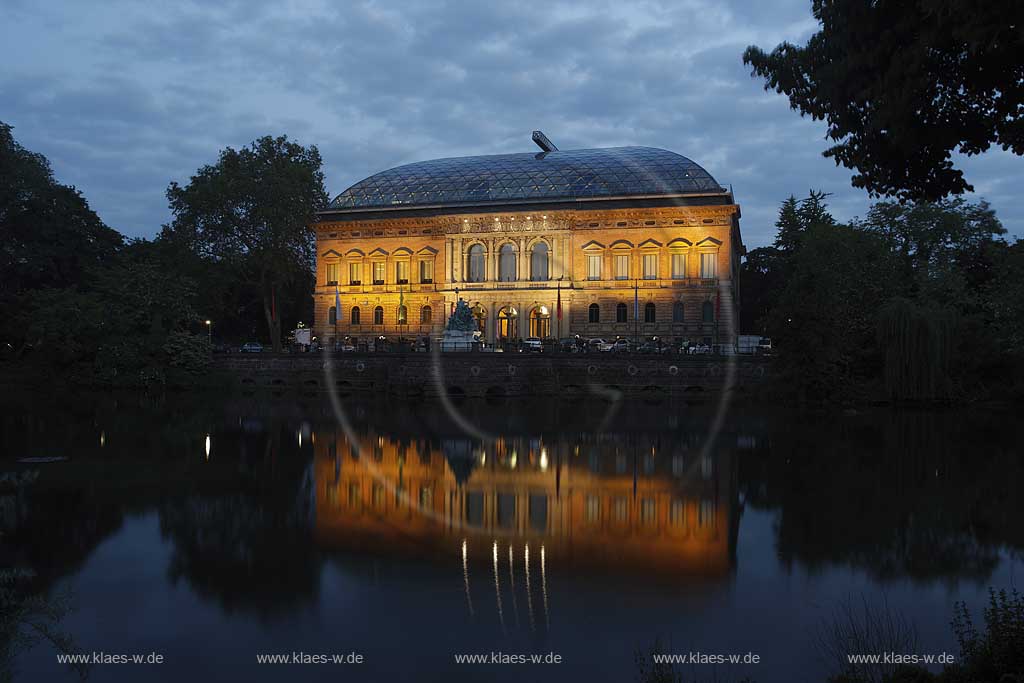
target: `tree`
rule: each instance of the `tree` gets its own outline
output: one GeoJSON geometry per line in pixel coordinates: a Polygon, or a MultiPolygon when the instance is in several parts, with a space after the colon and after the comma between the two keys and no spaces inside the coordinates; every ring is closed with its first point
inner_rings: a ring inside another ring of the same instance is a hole
{"type": "Polygon", "coordinates": [[[123,236],[103,223],[76,189],[56,182],[46,157],[26,150],[14,140],[10,126],[0,121],[0,261],[0,335],[17,353],[24,349],[24,328],[15,323],[35,292],[49,288],[63,288],[85,284],[91,271],[110,263],[124,247],[123,236]]]}
{"type": "Polygon", "coordinates": [[[304,147],[281,137],[264,136],[240,151],[229,147],[222,151],[216,164],[201,167],[184,188],[173,181],[166,192],[174,220],[163,232],[162,239],[175,241],[210,262],[210,266],[229,268],[256,286],[273,349],[281,350],[281,291],[288,286],[303,281],[311,287],[310,275],[314,262],[314,233],[312,227],[317,211],[325,206],[327,201],[319,152],[315,146],[304,147]]]}
{"type": "Polygon", "coordinates": [[[889,244],[898,262],[906,294],[932,299],[937,303],[967,308],[980,293],[980,289],[994,277],[996,241],[1005,246],[998,237],[1007,233],[988,204],[982,201],[977,204],[967,203],[962,197],[951,200],[910,204],[883,202],[873,205],[864,220],[857,223],[857,227],[880,236],[889,244]]]}
{"type": "Polygon", "coordinates": [[[776,224],[777,231],[774,246],[777,250],[792,251],[796,249],[799,243],[800,235],[805,228],[800,216],[800,205],[794,195],[790,195],[780,206],[778,218],[776,224]]]}
{"type": "Polygon", "coordinates": [[[973,189],[949,159],[954,152],[975,156],[995,144],[1018,155],[1024,154],[1024,34],[1024,3],[979,3],[968,0],[812,0],[812,11],[822,28],[802,47],[783,42],[768,54],[756,46],[748,47],[742,58],[755,75],[765,79],[765,87],[787,95],[794,110],[828,124],[827,137],[836,143],[823,154],[855,172],[851,182],[873,194],[932,201],[973,189]]]}
{"type": "Polygon", "coordinates": [[[786,283],[770,316],[771,335],[779,346],[778,365],[786,384],[796,389],[802,398],[829,398],[852,393],[862,379],[880,375],[880,360],[876,341],[876,322],[878,310],[894,289],[894,270],[887,245],[877,236],[845,226],[818,226],[813,227],[805,234],[802,247],[792,258],[786,283]]]}
{"type": "Polygon", "coordinates": [[[748,252],[740,268],[740,290],[743,294],[741,313],[741,329],[745,331],[758,331],[764,334],[772,334],[768,328],[772,309],[777,302],[788,278],[792,258],[799,250],[808,231],[817,227],[826,228],[837,225],[826,204],[827,193],[811,190],[807,198],[798,200],[792,195],[782,202],[776,223],[777,230],[774,246],[758,248],[748,252]]]}

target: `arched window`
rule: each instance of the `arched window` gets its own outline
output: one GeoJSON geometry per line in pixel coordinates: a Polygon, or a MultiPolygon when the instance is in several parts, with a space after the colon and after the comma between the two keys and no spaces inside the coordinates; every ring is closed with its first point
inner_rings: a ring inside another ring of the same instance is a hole
{"type": "Polygon", "coordinates": [[[545,281],[549,279],[548,263],[549,249],[546,243],[540,242],[533,247],[531,258],[531,281],[545,281]]]}
{"type": "Polygon", "coordinates": [[[329,309],[329,321],[328,321],[330,325],[337,325],[337,311],[336,307],[332,306],[329,309]]]}
{"type": "Polygon", "coordinates": [[[714,322],[714,307],[711,301],[705,301],[702,305],[702,320],[707,323],[714,322]]]}
{"type": "Polygon", "coordinates": [[[378,306],[374,308],[373,315],[373,325],[383,325],[384,321],[384,312],[382,306],[378,306]]]}
{"type": "Polygon", "coordinates": [[[404,325],[408,323],[407,316],[407,307],[403,304],[398,307],[397,312],[397,324],[404,325]]]}
{"type": "Polygon", "coordinates": [[[550,337],[550,310],[545,306],[541,305],[533,309],[530,314],[530,336],[544,339],[550,337]]]}
{"type": "Polygon", "coordinates": [[[627,305],[624,303],[619,303],[616,307],[616,323],[623,323],[627,322],[627,305]]]}
{"type": "Polygon", "coordinates": [[[358,306],[354,306],[351,308],[350,319],[352,325],[360,325],[360,309],[358,306]]]}
{"type": "Polygon", "coordinates": [[[588,313],[588,323],[600,323],[600,305],[594,303],[589,306],[588,313]]]}
{"type": "Polygon", "coordinates": [[[517,323],[518,311],[513,307],[505,307],[499,310],[497,317],[497,337],[500,339],[514,339],[518,337],[518,328],[517,323]]]}
{"type": "Polygon", "coordinates": [[[499,249],[499,281],[514,281],[517,279],[516,268],[517,266],[515,248],[512,244],[506,243],[499,249]]]}
{"type": "Polygon", "coordinates": [[[644,323],[656,323],[656,307],[653,302],[649,302],[645,304],[644,311],[644,323]]]}
{"type": "Polygon", "coordinates": [[[673,323],[684,323],[684,305],[682,301],[676,301],[673,305],[673,323]]]}
{"type": "Polygon", "coordinates": [[[475,244],[468,249],[467,266],[467,281],[472,282],[483,282],[486,276],[484,247],[479,244],[475,244]]]}
{"type": "Polygon", "coordinates": [[[428,305],[421,308],[421,314],[420,318],[421,324],[432,324],[432,308],[428,305]]]}
{"type": "Polygon", "coordinates": [[[487,313],[485,308],[478,302],[470,307],[470,310],[475,321],[476,321],[477,327],[482,336],[486,334],[486,323],[487,313]]]}

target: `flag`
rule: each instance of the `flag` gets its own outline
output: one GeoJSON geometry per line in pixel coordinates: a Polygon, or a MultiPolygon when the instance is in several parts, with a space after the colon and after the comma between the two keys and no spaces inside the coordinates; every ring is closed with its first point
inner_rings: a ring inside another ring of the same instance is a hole
{"type": "Polygon", "coordinates": [[[337,284],[336,283],[335,302],[335,326],[337,323],[337,319],[340,317],[341,313],[340,292],[337,284]]]}
{"type": "Polygon", "coordinates": [[[562,304],[561,300],[560,291],[561,280],[559,278],[558,285],[557,295],[556,312],[556,317],[559,322],[562,318],[562,304]]]}

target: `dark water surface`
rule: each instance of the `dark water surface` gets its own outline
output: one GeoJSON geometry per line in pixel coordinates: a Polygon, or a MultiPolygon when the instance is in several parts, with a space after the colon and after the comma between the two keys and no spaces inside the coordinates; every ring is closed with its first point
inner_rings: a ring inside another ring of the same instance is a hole
{"type": "MultiPolygon", "coordinates": [[[[980,611],[990,587],[1019,586],[1024,532],[1022,424],[1011,410],[866,411],[855,414],[806,415],[746,405],[732,407],[715,435],[713,406],[557,402],[461,403],[462,426],[438,406],[411,403],[347,404],[348,431],[320,398],[178,396],[164,399],[66,397],[54,402],[26,400],[3,408],[2,470],[39,470],[36,482],[2,496],[2,563],[36,571],[35,585],[53,597],[66,592],[74,609],[57,626],[84,653],[163,655],[164,664],[95,664],[91,681],[261,681],[636,680],[636,657],[659,641],[669,653],[757,654],[760,664],[682,667],[697,680],[822,681],[836,666],[820,656],[817,640],[845,602],[903,614],[917,629],[918,653],[958,652],[949,624],[955,600],[980,611]],[[455,664],[455,654],[559,654],[560,664],[455,664]],[[364,664],[257,664],[257,654],[360,655],[364,664]],[[66,462],[25,466],[17,458],[67,456],[66,462]]],[[[24,651],[9,643],[17,681],[75,681],[78,676],[45,643],[24,651]]]]}

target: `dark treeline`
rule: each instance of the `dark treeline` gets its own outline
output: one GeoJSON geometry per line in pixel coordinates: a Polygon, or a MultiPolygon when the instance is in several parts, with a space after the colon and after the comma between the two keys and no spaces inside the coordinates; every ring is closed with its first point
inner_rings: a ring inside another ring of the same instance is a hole
{"type": "Polygon", "coordinates": [[[1007,242],[1004,228],[985,201],[973,205],[960,198],[931,203],[876,203],[864,218],[840,225],[828,211],[825,194],[812,191],[803,201],[792,196],[780,205],[775,244],[749,251],[741,268],[742,328],[773,337],[781,383],[799,400],[964,400],[1024,396],[1024,326],[1024,242],[1007,242]]]}
{"type": "Polygon", "coordinates": [[[52,379],[99,385],[193,384],[201,376],[210,356],[209,342],[264,341],[280,348],[282,332],[312,318],[313,214],[326,201],[319,152],[280,138],[264,137],[242,150],[223,149],[216,163],[199,169],[186,186],[171,182],[167,194],[173,218],[155,240],[129,239],[104,224],[79,191],[57,181],[46,158],[23,148],[13,137],[11,127],[0,122],[0,270],[0,345],[6,370],[37,380],[52,379]]]}

